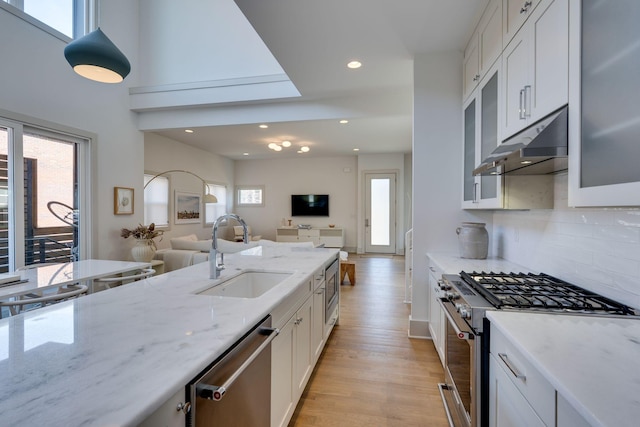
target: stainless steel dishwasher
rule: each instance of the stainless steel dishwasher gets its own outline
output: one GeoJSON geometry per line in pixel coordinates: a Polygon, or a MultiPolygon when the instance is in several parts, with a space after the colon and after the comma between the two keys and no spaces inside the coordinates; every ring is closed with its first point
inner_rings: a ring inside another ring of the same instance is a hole
{"type": "Polygon", "coordinates": [[[268,427],[270,423],[271,379],[271,342],[278,333],[277,329],[271,328],[271,316],[268,316],[251,330],[226,353],[191,382],[186,388],[190,401],[190,411],[187,416],[187,425],[196,427],[225,426],[235,426],[268,427]]]}

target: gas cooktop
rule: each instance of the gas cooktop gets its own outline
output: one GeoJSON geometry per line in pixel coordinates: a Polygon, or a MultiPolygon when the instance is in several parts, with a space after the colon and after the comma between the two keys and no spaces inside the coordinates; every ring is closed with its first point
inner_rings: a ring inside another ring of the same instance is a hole
{"type": "Polygon", "coordinates": [[[557,310],[567,312],[621,315],[636,315],[635,310],[627,306],[600,295],[546,274],[477,272],[467,273],[463,271],[460,276],[464,282],[474,289],[495,307],[501,309],[539,309],[553,311],[557,310]]]}

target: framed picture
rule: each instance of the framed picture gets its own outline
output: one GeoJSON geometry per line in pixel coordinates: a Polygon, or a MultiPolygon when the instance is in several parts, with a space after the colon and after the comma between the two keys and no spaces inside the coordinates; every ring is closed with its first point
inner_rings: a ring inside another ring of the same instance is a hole
{"type": "Polygon", "coordinates": [[[174,223],[178,224],[197,223],[201,222],[201,211],[202,207],[201,198],[201,194],[185,192],[176,190],[175,193],[175,199],[174,208],[175,210],[174,223]]]}
{"type": "Polygon", "coordinates": [[[130,215],[134,213],[134,188],[114,187],[114,215],[130,215]]]}

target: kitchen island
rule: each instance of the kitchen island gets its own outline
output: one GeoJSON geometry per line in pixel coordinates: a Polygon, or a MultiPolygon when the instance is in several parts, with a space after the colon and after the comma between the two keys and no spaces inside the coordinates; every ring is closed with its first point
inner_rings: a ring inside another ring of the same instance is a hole
{"type": "Polygon", "coordinates": [[[0,320],[0,425],[41,426],[133,426],[139,424],[245,334],[251,328],[313,276],[315,272],[337,258],[338,250],[312,248],[279,247],[258,247],[225,257],[226,268],[216,281],[209,280],[209,263],[204,263],[13,317],[0,320]],[[229,298],[196,294],[200,291],[247,270],[289,272],[291,276],[269,291],[256,298],[229,298]]]}

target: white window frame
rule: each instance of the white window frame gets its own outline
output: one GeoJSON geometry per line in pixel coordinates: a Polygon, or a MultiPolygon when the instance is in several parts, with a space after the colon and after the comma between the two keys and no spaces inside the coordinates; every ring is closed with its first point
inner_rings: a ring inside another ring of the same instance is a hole
{"type": "Polygon", "coordinates": [[[260,185],[244,185],[242,186],[236,186],[236,192],[235,190],[236,200],[236,207],[265,207],[265,187],[260,185]],[[261,202],[259,203],[244,202],[243,204],[241,201],[241,191],[259,191],[261,194],[261,202]]]}
{"type": "Polygon", "coordinates": [[[157,176],[157,173],[147,171],[144,174],[143,183],[143,187],[153,178],[153,182],[148,187],[144,189],[143,195],[144,203],[144,219],[145,225],[149,225],[153,221],[157,227],[161,229],[169,229],[171,221],[171,181],[169,176],[161,175],[157,176]],[[166,206],[166,224],[152,219],[147,220],[147,205],[151,198],[148,194],[154,187],[155,182],[160,185],[166,183],[166,197],[163,202],[166,206]]]}
{"type": "Polygon", "coordinates": [[[210,193],[216,197],[218,201],[216,204],[209,204],[205,203],[204,227],[206,228],[211,227],[217,218],[225,214],[229,213],[227,200],[228,198],[227,185],[209,181],[205,181],[205,184],[208,188],[210,193]],[[214,220],[209,221],[210,217],[214,220]]]}
{"type": "Polygon", "coordinates": [[[73,36],[70,36],[52,27],[48,24],[30,15],[24,11],[24,0],[0,0],[0,9],[3,9],[26,22],[40,29],[65,42],[69,42],[88,33],[90,28],[93,28],[96,21],[95,17],[97,9],[96,0],[73,0],[73,9],[72,26],[73,36]]]}
{"type": "Polygon", "coordinates": [[[91,165],[93,140],[95,140],[95,135],[62,126],[57,126],[34,119],[29,123],[23,121],[24,117],[14,118],[12,113],[8,113],[6,117],[0,116],[0,126],[7,128],[9,132],[8,150],[10,155],[9,180],[9,221],[14,224],[9,234],[9,268],[14,270],[19,267],[24,266],[25,260],[24,244],[25,240],[24,229],[25,218],[24,211],[24,189],[22,185],[15,186],[15,182],[24,182],[23,158],[23,133],[33,133],[65,140],[78,144],[78,190],[78,209],[81,219],[78,224],[78,256],[80,260],[92,258],[92,192],[91,165]]]}

